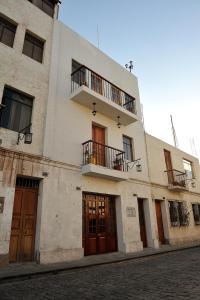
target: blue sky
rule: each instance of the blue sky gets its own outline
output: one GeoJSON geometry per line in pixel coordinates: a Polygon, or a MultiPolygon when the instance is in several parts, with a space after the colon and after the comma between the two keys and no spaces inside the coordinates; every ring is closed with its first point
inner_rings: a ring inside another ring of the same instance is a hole
{"type": "Polygon", "coordinates": [[[100,44],[100,49],[124,66],[131,59],[134,63],[134,73],[139,79],[140,99],[143,106],[146,131],[172,144],[173,142],[171,131],[170,114],[172,114],[180,148],[192,154],[197,153],[200,158],[200,0],[126,0],[122,1],[112,0],[103,0],[99,1],[93,0],[63,0],[60,9],[60,20],[97,46],[97,23],[99,28],[100,44]]]}

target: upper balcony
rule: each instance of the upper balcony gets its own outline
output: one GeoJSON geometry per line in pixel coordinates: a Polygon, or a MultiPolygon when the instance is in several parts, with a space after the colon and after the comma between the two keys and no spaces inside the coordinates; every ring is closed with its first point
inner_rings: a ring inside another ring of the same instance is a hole
{"type": "Polygon", "coordinates": [[[121,124],[125,126],[137,121],[138,119],[136,115],[136,100],[125,92],[88,68],[84,66],[81,66],[75,71],[71,74],[71,100],[75,101],[93,110],[93,105],[95,104],[96,111],[103,114],[113,120],[118,122],[118,116],[121,124]]]}
{"type": "Polygon", "coordinates": [[[168,189],[175,191],[183,191],[188,190],[187,182],[187,178],[186,173],[173,169],[171,170],[164,171],[167,173],[168,179],[168,189]]]}
{"type": "Polygon", "coordinates": [[[128,168],[124,158],[125,152],[118,149],[89,140],[82,144],[83,148],[83,159],[82,174],[85,175],[96,177],[104,178],[116,181],[123,181],[128,179],[128,168]]]}

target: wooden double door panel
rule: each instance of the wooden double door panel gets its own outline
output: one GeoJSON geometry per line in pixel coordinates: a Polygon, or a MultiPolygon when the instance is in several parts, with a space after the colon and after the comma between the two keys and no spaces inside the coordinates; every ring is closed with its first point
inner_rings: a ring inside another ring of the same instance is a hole
{"type": "Polygon", "coordinates": [[[105,166],[105,128],[98,126],[93,124],[92,127],[92,139],[94,143],[93,144],[93,154],[95,159],[95,163],[98,165],[105,166]]]}
{"type": "Polygon", "coordinates": [[[32,261],[34,258],[35,230],[36,228],[37,204],[38,196],[38,189],[23,188],[19,187],[20,188],[16,188],[14,202],[12,221],[10,242],[9,255],[9,262],[17,262],[32,261]]]}
{"type": "Polygon", "coordinates": [[[105,195],[85,194],[83,196],[83,243],[84,251],[85,255],[91,255],[112,252],[117,251],[117,237],[116,228],[115,205],[115,200],[113,197],[105,195]]]}
{"type": "Polygon", "coordinates": [[[161,206],[161,201],[157,200],[155,202],[156,214],[157,222],[158,234],[159,242],[162,244],[166,243],[165,242],[164,230],[163,225],[162,213],[161,206]]]}
{"type": "Polygon", "coordinates": [[[143,243],[143,247],[147,247],[147,243],[146,228],[145,220],[144,207],[144,200],[142,199],[138,199],[138,206],[139,218],[140,230],[140,234],[141,240],[143,243]]]}

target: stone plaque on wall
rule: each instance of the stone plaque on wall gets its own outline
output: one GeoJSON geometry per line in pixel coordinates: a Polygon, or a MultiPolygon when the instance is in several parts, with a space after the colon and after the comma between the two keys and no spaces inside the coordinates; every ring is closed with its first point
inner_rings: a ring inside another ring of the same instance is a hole
{"type": "Polygon", "coordinates": [[[127,207],[126,209],[126,213],[127,217],[135,217],[136,215],[136,211],[134,207],[127,207]]]}
{"type": "Polygon", "coordinates": [[[0,213],[3,213],[4,206],[4,202],[5,198],[4,197],[0,197],[0,213]]]}

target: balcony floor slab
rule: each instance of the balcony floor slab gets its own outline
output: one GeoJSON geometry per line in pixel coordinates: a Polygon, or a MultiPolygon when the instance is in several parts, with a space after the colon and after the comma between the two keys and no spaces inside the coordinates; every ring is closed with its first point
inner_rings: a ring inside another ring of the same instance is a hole
{"type": "Polygon", "coordinates": [[[102,166],[92,164],[88,164],[83,166],[82,167],[82,175],[86,175],[87,176],[103,178],[116,181],[123,181],[128,180],[128,172],[125,172],[117,170],[107,168],[102,166]]]}
{"type": "Polygon", "coordinates": [[[92,111],[93,107],[93,103],[96,103],[96,108],[97,112],[101,113],[113,120],[117,122],[117,117],[120,116],[120,123],[125,126],[126,126],[137,121],[138,121],[138,117],[133,113],[127,110],[121,106],[108,99],[102,95],[101,95],[84,85],[83,85],[79,87],[71,94],[70,99],[74,101],[91,109],[92,111]]]}

